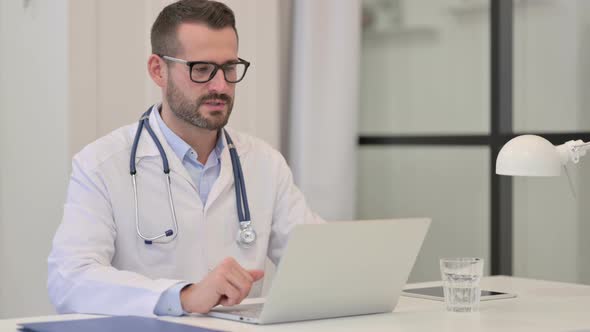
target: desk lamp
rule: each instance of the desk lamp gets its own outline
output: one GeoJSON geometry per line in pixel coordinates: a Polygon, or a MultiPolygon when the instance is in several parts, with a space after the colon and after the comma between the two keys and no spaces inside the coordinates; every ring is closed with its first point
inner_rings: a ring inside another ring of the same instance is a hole
{"type": "Polygon", "coordinates": [[[554,146],[551,142],[539,136],[533,135],[522,135],[514,138],[509,141],[503,146],[498,155],[496,162],[496,173],[500,175],[521,176],[559,176],[561,173],[561,168],[566,166],[569,163],[578,163],[581,157],[585,155],[587,150],[590,150],[590,142],[584,142],[581,140],[571,140],[558,146],[554,146]]]}

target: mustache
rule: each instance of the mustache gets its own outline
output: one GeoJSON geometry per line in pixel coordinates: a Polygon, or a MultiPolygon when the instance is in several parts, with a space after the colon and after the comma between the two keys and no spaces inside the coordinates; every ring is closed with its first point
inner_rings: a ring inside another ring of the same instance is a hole
{"type": "Polygon", "coordinates": [[[210,100],[221,100],[227,102],[228,104],[232,102],[232,98],[229,95],[225,94],[212,93],[201,97],[197,100],[197,104],[200,105],[210,100]]]}

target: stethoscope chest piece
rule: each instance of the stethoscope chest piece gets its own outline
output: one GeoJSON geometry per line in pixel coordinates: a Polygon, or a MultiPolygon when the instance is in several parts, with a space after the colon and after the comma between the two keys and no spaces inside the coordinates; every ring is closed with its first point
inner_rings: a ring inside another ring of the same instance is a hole
{"type": "Polygon", "coordinates": [[[240,230],[238,231],[237,242],[240,247],[245,248],[249,248],[255,243],[257,235],[251,224],[251,221],[244,221],[240,223],[240,230]]]}

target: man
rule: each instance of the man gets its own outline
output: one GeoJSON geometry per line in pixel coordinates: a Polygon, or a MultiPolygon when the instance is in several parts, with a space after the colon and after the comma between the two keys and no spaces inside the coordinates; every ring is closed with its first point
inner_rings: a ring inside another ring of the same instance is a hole
{"type": "Polygon", "coordinates": [[[56,233],[48,262],[49,268],[48,287],[50,297],[59,313],[75,312],[120,315],[181,315],[188,312],[205,313],[217,305],[236,305],[249,295],[259,295],[260,288],[252,285],[263,277],[266,256],[277,264],[286,246],[289,233],[297,223],[318,223],[323,221],[309,210],[300,191],[295,187],[288,167],[280,154],[259,140],[224,127],[232,111],[236,84],[243,79],[250,63],[238,57],[238,39],[233,12],[225,4],[204,0],[182,0],[165,7],[156,20],[151,31],[152,53],[148,60],[148,70],[152,80],[162,89],[162,103],[151,108],[138,130],[137,123],[121,128],[90,144],[74,157],[72,173],[62,222],[56,233]],[[246,208],[245,193],[238,202],[236,195],[240,183],[234,175],[242,173],[247,190],[252,224],[257,236],[252,244],[241,246],[235,237],[244,235],[240,216],[246,208]],[[241,170],[235,164],[228,150],[234,147],[241,163],[241,170]],[[165,154],[171,171],[166,171],[165,154]]]}

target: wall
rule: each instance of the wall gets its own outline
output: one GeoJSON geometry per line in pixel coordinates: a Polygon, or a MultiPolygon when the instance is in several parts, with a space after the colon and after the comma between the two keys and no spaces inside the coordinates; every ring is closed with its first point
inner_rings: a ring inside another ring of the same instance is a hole
{"type": "Polygon", "coordinates": [[[246,59],[252,63],[246,78],[237,88],[236,99],[236,105],[229,125],[235,128],[246,131],[259,137],[271,144],[274,148],[279,148],[281,144],[280,123],[281,116],[286,112],[281,106],[280,97],[286,83],[286,78],[280,76],[282,66],[286,65],[279,55],[284,44],[280,39],[280,35],[284,22],[279,21],[279,8],[285,0],[258,0],[254,1],[232,0],[222,0],[235,11],[237,26],[240,36],[240,56],[246,59]]]}
{"type": "Polygon", "coordinates": [[[51,236],[61,216],[69,168],[67,142],[69,138],[67,129],[69,124],[68,111],[68,0],[56,0],[49,2],[0,1],[0,41],[2,57],[0,64],[0,148],[0,242],[0,318],[51,312],[45,286],[46,274],[46,259],[50,246],[51,236]]]}

